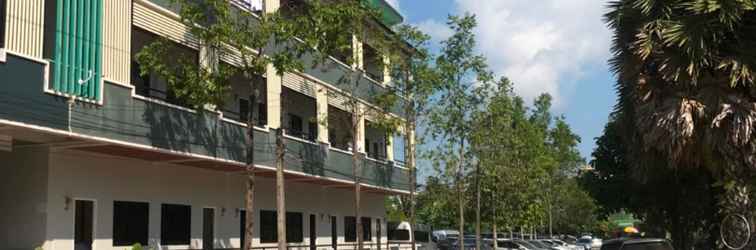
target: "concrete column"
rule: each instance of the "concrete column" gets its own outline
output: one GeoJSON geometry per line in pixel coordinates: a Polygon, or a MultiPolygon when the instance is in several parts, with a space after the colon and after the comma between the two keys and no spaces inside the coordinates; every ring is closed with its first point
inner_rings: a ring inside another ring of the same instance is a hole
{"type": "Polygon", "coordinates": [[[391,76],[390,57],[388,56],[383,56],[384,72],[384,79],[383,83],[387,85],[391,84],[391,76]]]}
{"type": "Polygon", "coordinates": [[[386,160],[389,161],[394,161],[393,142],[393,138],[392,134],[387,133],[386,136],[386,160]]]}
{"type": "Polygon", "coordinates": [[[267,13],[273,13],[277,11],[280,7],[280,0],[263,0],[264,2],[264,11],[267,13]]]}
{"type": "Polygon", "coordinates": [[[363,43],[357,35],[353,35],[353,63],[352,65],[353,69],[360,69],[360,70],[364,69],[364,62],[363,47],[363,43]]]}
{"type": "MultiPolygon", "coordinates": [[[[218,67],[218,59],[215,52],[211,47],[205,44],[201,44],[199,48],[199,66],[211,72],[217,71],[218,67]]],[[[206,109],[213,110],[217,109],[216,105],[210,104],[209,103],[204,105],[206,109]]]]}
{"type": "Polygon", "coordinates": [[[317,83],[315,87],[316,93],[316,113],[318,128],[318,142],[326,144],[329,144],[328,115],[328,92],[327,88],[317,83]]]}
{"type": "Polygon", "coordinates": [[[358,115],[357,134],[356,134],[358,141],[358,151],[361,153],[366,153],[365,140],[366,135],[365,122],[364,112],[365,108],[361,103],[358,103],[356,108],[359,116],[358,115]]]}
{"type": "Polygon", "coordinates": [[[282,77],[278,75],[275,68],[272,64],[268,64],[266,69],[267,89],[266,93],[267,101],[267,121],[268,127],[274,129],[281,128],[282,102],[281,98],[282,84],[282,77]]]}

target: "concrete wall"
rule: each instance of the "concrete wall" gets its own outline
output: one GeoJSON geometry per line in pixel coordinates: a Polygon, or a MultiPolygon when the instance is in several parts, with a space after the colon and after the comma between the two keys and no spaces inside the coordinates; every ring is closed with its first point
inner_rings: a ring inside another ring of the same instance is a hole
{"type": "Polygon", "coordinates": [[[37,246],[42,246],[45,240],[46,203],[48,188],[47,184],[48,178],[48,154],[46,149],[34,148],[21,149],[17,148],[12,152],[0,152],[0,193],[0,249],[32,249],[37,246]]]}
{"type": "MultiPolygon", "coordinates": [[[[216,248],[239,248],[239,218],[236,214],[236,210],[243,207],[244,179],[241,175],[181,166],[177,166],[71,151],[53,151],[50,156],[50,173],[47,233],[48,244],[45,249],[73,249],[73,209],[64,210],[65,197],[76,199],[90,199],[95,201],[95,249],[124,249],[124,247],[112,247],[113,200],[149,202],[149,234],[150,242],[160,242],[160,210],[163,203],[191,205],[191,246],[170,246],[164,249],[202,248],[202,207],[216,207],[216,248]]],[[[303,212],[304,241],[300,244],[306,249],[309,242],[309,214],[317,214],[317,244],[331,244],[330,216],[338,216],[339,243],[344,243],[343,217],[353,215],[353,193],[347,189],[337,189],[297,182],[286,182],[287,195],[286,199],[287,211],[303,212]]],[[[259,237],[259,209],[275,210],[274,180],[259,177],[255,202],[255,238],[259,237]]],[[[376,242],[375,218],[380,218],[385,224],[385,212],[382,195],[364,194],[363,214],[373,218],[373,235],[376,242]]],[[[254,246],[265,246],[255,239],[254,246]]],[[[384,227],[381,234],[387,234],[384,227]]],[[[385,237],[380,241],[386,243],[385,237]]]]}

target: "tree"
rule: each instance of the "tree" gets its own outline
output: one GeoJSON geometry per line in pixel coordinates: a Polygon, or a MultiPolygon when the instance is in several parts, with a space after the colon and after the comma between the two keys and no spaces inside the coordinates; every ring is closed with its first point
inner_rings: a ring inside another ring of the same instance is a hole
{"type": "MultiPolygon", "coordinates": [[[[406,166],[409,171],[410,180],[409,187],[410,191],[409,198],[409,211],[408,215],[411,228],[416,228],[416,201],[417,173],[416,169],[417,141],[415,136],[418,122],[424,119],[426,112],[429,108],[429,99],[434,93],[438,85],[437,73],[432,66],[432,56],[427,48],[430,37],[415,27],[404,24],[396,29],[399,40],[414,50],[406,56],[391,59],[394,63],[392,72],[395,79],[401,79],[395,82],[395,87],[406,99],[404,106],[404,113],[406,120],[403,124],[405,147],[406,166]]],[[[414,233],[410,235],[411,248],[416,250],[414,233]]],[[[403,46],[398,45],[393,48],[402,48],[403,46]]]]}
{"type": "MultiPolygon", "coordinates": [[[[618,80],[616,85],[620,96],[617,107],[630,126],[626,132],[632,146],[629,153],[639,160],[632,161],[637,168],[652,167],[644,163],[667,161],[672,168],[703,168],[711,172],[725,189],[728,198],[736,195],[752,182],[753,170],[756,165],[756,134],[752,133],[756,118],[756,88],[752,71],[756,61],[751,49],[756,42],[754,31],[756,16],[756,1],[674,1],[622,0],[612,2],[605,19],[614,32],[613,57],[610,62],[618,80]]],[[[753,210],[738,204],[725,204],[722,208],[725,212],[733,210],[753,210]]]]}
{"type": "MultiPolygon", "coordinates": [[[[439,147],[433,151],[433,159],[439,166],[442,162],[444,166],[443,173],[453,173],[457,196],[458,210],[458,225],[460,233],[464,232],[464,177],[466,173],[465,166],[471,163],[465,158],[469,153],[468,145],[471,128],[471,120],[472,111],[478,108],[481,101],[476,94],[480,84],[489,82],[492,77],[489,72],[483,56],[474,54],[475,38],[472,30],[476,25],[475,17],[469,14],[464,16],[450,16],[447,23],[455,33],[451,37],[444,41],[440,56],[436,59],[436,65],[439,71],[439,80],[440,84],[438,94],[433,100],[434,107],[430,114],[429,131],[435,139],[444,139],[439,147]]],[[[460,250],[464,250],[464,242],[460,241],[460,250]]],[[[476,244],[480,250],[479,234],[476,244]]]]}
{"type": "Polygon", "coordinates": [[[751,50],[756,42],[754,31],[756,16],[756,1],[680,1],[616,0],[609,5],[610,11],[605,15],[606,21],[614,33],[613,56],[610,63],[617,77],[618,102],[616,106],[622,123],[630,124],[622,133],[628,143],[627,152],[633,172],[643,175],[657,172],[652,168],[666,167],[681,171],[706,171],[718,186],[724,188],[722,195],[714,194],[721,205],[721,213],[742,213],[750,215],[753,210],[753,170],[756,165],[756,135],[752,133],[756,116],[756,89],[753,72],[755,57],[751,50]]]}
{"type": "MultiPolygon", "coordinates": [[[[201,60],[201,65],[186,59],[173,60],[167,41],[161,40],[146,46],[137,56],[142,75],[150,73],[156,74],[166,81],[176,96],[188,104],[201,110],[208,106],[215,109],[222,106],[230,91],[229,78],[238,72],[247,77],[264,75],[270,66],[280,76],[288,72],[303,71],[308,65],[313,68],[324,64],[331,55],[351,46],[354,34],[359,34],[368,19],[376,16],[375,11],[362,1],[306,1],[298,8],[289,8],[285,14],[263,6],[263,12],[255,14],[235,8],[228,0],[171,0],[180,6],[180,20],[189,29],[189,33],[198,40],[199,46],[204,51],[201,60]],[[220,63],[217,59],[225,55],[230,55],[240,58],[241,65],[230,67],[220,63]]],[[[278,245],[279,249],[286,249],[284,167],[285,150],[283,140],[283,129],[279,127],[276,131],[276,194],[278,245]]],[[[251,249],[253,229],[253,204],[255,188],[254,169],[254,145],[253,128],[255,117],[247,120],[247,137],[246,141],[247,163],[246,167],[247,187],[245,197],[246,219],[245,250],[251,249]]],[[[358,211],[357,227],[360,249],[362,229],[358,211]]],[[[354,171],[356,191],[359,192],[359,173],[354,171]]],[[[253,110],[254,99],[247,110],[253,110]]],[[[359,204],[359,193],[356,193],[356,203],[359,204]]],[[[250,89],[255,90],[251,80],[250,89]]],[[[249,93],[254,98],[257,93],[249,93]]],[[[355,158],[360,156],[355,152],[355,158]]]]}

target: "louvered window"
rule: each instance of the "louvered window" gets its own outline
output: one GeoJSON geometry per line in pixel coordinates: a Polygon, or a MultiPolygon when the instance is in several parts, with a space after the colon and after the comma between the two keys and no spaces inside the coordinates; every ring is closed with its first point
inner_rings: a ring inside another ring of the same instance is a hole
{"type": "Polygon", "coordinates": [[[46,24],[46,44],[48,56],[51,61],[51,89],[56,92],[75,96],[96,101],[100,100],[102,65],[102,22],[103,0],[46,0],[47,13],[54,14],[54,18],[47,18],[51,22],[46,24]]]}

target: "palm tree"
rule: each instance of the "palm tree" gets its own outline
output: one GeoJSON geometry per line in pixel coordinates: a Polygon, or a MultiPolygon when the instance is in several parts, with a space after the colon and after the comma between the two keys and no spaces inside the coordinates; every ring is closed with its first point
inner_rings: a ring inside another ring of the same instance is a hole
{"type": "Polygon", "coordinates": [[[726,184],[726,192],[733,193],[756,173],[756,109],[756,89],[753,70],[756,63],[756,0],[616,0],[609,4],[609,11],[605,16],[607,24],[614,31],[611,65],[618,78],[616,85],[620,97],[616,107],[624,124],[630,124],[627,138],[635,145],[629,154],[644,159],[635,161],[641,170],[646,162],[666,162],[672,167],[704,167],[726,184]]]}

